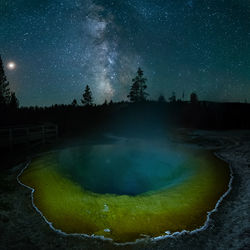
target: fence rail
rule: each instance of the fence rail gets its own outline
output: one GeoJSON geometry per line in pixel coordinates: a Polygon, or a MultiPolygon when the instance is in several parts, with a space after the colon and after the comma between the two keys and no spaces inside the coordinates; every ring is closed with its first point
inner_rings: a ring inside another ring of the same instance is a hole
{"type": "Polygon", "coordinates": [[[1,148],[5,148],[9,147],[10,149],[14,147],[16,145],[23,144],[27,144],[31,146],[39,144],[44,144],[53,140],[58,137],[58,129],[57,125],[53,124],[46,124],[42,125],[32,126],[14,127],[4,128],[0,128],[0,146],[1,148]]]}

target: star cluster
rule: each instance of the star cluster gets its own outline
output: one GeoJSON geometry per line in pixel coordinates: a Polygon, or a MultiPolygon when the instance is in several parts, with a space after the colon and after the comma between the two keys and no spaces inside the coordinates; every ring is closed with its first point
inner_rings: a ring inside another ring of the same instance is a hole
{"type": "Polygon", "coordinates": [[[16,91],[22,105],[49,105],[57,103],[69,103],[75,98],[80,99],[85,86],[88,84],[92,90],[96,103],[102,103],[105,99],[114,101],[125,100],[127,95],[131,80],[139,66],[143,68],[148,79],[148,90],[151,99],[155,99],[161,94],[169,97],[174,90],[179,98],[185,93],[186,98],[192,91],[196,91],[200,99],[219,101],[243,101],[249,97],[250,87],[250,6],[249,0],[208,0],[204,1],[196,0],[118,0],[114,1],[106,0],[39,0],[35,1],[27,0],[3,0],[0,4],[0,52],[6,65],[5,69],[12,88],[16,91]],[[14,62],[16,66],[15,70],[8,70],[8,62],[14,62]]]}

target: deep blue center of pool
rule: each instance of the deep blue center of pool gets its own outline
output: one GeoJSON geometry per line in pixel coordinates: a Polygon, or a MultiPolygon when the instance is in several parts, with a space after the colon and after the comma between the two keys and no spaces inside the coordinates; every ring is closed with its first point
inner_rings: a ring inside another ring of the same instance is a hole
{"type": "Polygon", "coordinates": [[[187,157],[185,154],[165,147],[158,147],[151,145],[133,144],[135,145],[125,144],[114,144],[110,145],[87,146],[68,149],[62,151],[59,155],[59,170],[68,178],[79,184],[85,189],[93,192],[102,194],[106,193],[122,195],[134,195],[170,187],[177,185],[188,178],[193,173],[184,163],[187,157]]]}

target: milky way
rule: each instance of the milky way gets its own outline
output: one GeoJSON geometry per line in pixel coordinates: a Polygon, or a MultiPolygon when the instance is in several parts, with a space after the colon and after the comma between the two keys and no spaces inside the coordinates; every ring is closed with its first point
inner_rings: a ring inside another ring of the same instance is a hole
{"type": "Polygon", "coordinates": [[[0,52],[3,58],[7,75],[12,89],[16,91],[22,105],[49,105],[57,103],[71,103],[75,97],[79,102],[85,86],[89,85],[93,93],[95,102],[102,103],[106,99],[115,101],[126,100],[131,80],[139,66],[143,68],[148,79],[148,90],[151,99],[156,99],[162,93],[167,99],[174,90],[179,98],[185,93],[186,100],[192,91],[196,91],[200,99],[219,101],[244,101],[249,98],[250,88],[250,2],[246,0],[236,1],[226,0],[209,0],[205,1],[191,0],[170,1],[164,0],[129,0],[119,1],[97,0],[42,0],[33,1],[29,0],[2,0],[0,4],[0,52]],[[8,70],[7,65],[11,61],[16,62],[16,70],[8,70]]]}

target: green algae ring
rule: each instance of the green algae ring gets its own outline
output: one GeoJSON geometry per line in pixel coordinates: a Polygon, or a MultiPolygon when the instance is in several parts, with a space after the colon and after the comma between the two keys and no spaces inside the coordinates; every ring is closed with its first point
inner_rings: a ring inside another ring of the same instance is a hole
{"type": "Polygon", "coordinates": [[[111,239],[119,243],[131,242],[148,237],[156,237],[173,234],[184,230],[192,231],[202,227],[207,220],[207,213],[214,209],[219,200],[227,191],[230,178],[230,169],[226,163],[214,156],[211,152],[177,146],[135,144],[131,145],[124,144],[108,144],[77,147],[50,153],[34,158],[18,177],[21,183],[33,189],[33,204],[44,217],[53,229],[69,234],[81,234],[111,239]]]}

